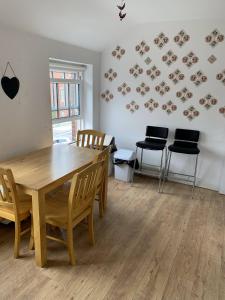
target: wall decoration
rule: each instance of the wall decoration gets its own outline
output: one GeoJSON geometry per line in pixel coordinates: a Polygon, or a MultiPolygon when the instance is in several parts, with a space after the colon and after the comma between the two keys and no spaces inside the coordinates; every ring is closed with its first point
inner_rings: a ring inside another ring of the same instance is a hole
{"type": "Polygon", "coordinates": [[[209,63],[213,64],[217,59],[214,55],[211,55],[208,59],[209,63]]]}
{"type": "Polygon", "coordinates": [[[107,102],[108,102],[114,98],[113,94],[108,90],[107,90],[101,94],[102,99],[103,99],[107,102]]]}
{"type": "Polygon", "coordinates": [[[218,80],[222,82],[224,86],[225,84],[225,68],[222,72],[218,73],[216,77],[217,79],[218,80]]]}
{"type": "Polygon", "coordinates": [[[169,79],[173,81],[174,84],[176,84],[180,81],[184,79],[185,76],[184,75],[179,69],[177,69],[172,73],[170,73],[168,77],[169,77],[169,79]]]}
{"type": "Polygon", "coordinates": [[[145,60],[146,65],[149,65],[152,61],[153,60],[149,57],[148,56],[145,60]]]}
{"type": "Polygon", "coordinates": [[[220,33],[216,28],[215,30],[213,30],[208,36],[207,35],[205,39],[206,43],[208,43],[211,47],[215,47],[216,46],[220,43],[224,41],[224,35],[220,33]]]}
{"type": "Polygon", "coordinates": [[[216,105],[218,101],[216,100],[218,99],[214,98],[211,94],[206,95],[203,99],[202,97],[199,101],[199,104],[203,106],[207,109],[209,109],[214,105],[216,105]]]}
{"type": "Polygon", "coordinates": [[[155,87],[155,90],[162,96],[168,92],[170,91],[170,87],[167,85],[165,81],[162,81],[160,84],[155,87]]]}
{"type": "Polygon", "coordinates": [[[131,101],[130,103],[126,105],[126,108],[132,113],[133,113],[137,110],[139,109],[139,105],[138,104],[137,105],[135,101],[131,101]]]}
{"type": "Polygon", "coordinates": [[[110,81],[110,82],[114,80],[117,76],[117,73],[115,72],[114,71],[111,67],[104,75],[104,77],[110,81]]]}
{"type": "Polygon", "coordinates": [[[154,43],[161,49],[162,48],[168,43],[169,39],[168,36],[167,38],[163,32],[161,33],[154,39],[154,43]]]}
{"type": "Polygon", "coordinates": [[[197,63],[199,60],[199,59],[192,51],[190,52],[185,56],[184,56],[182,60],[185,65],[189,68],[193,65],[197,63]]]}
{"type": "Polygon", "coordinates": [[[124,82],[121,86],[118,87],[118,91],[121,92],[121,93],[124,97],[127,93],[131,92],[131,88],[124,82]]]}
{"type": "Polygon", "coordinates": [[[190,78],[191,81],[197,86],[198,86],[202,83],[206,82],[207,80],[207,76],[204,75],[202,71],[198,71],[197,73],[192,75],[190,78]]]}
{"type": "Polygon", "coordinates": [[[179,46],[181,47],[187,42],[190,40],[190,36],[187,34],[186,34],[184,30],[181,30],[174,38],[174,42],[179,46]]]}
{"type": "Polygon", "coordinates": [[[154,65],[154,66],[147,70],[146,73],[149,77],[150,76],[151,79],[153,80],[159,76],[160,76],[161,73],[159,69],[154,65]]]}
{"type": "Polygon", "coordinates": [[[171,101],[166,102],[168,103],[162,105],[162,110],[165,110],[166,111],[168,115],[177,110],[177,106],[171,101]]]}
{"type": "Polygon", "coordinates": [[[225,118],[225,106],[224,106],[220,108],[219,109],[219,113],[223,115],[225,118]]]}
{"type": "Polygon", "coordinates": [[[135,48],[136,52],[138,52],[142,57],[145,53],[149,52],[150,48],[146,43],[147,42],[143,41],[139,43],[135,48]]]}
{"type": "Polygon", "coordinates": [[[148,86],[143,82],[142,82],[140,86],[136,88],[137,93],[139,93],[143,96],[148,92],[150,91],[150,87],[148,86]]]}
{"type": "Polygon", "coordinates": [[[148,100],[146,103],[145,101],[144,107],[151,112],[155,111],[153,110],[159,107],[159,103],[154,100],[155,99],[152,99],[148,100]]]}
{"type": "Polygon", "coordinates": [[[210,94],[206,95],[203,99],[202,97],[199,101],[200,105],[204,106],[207,110],[211,108],[212,106],[216,105],[218,101],[210,94]]]}
{"type": "Polygon", "coordinates": [[[135,65],[131,68],[130,67],[129,73],[135,77],[136,78],[143,73],[143,69],[137,64],[135,65]]]}
{"type": "Polygon", "coordinates": [[[126,12],[125,14],[124,10],[126,6],[126,4],[124,0],[121,0],[121,5],[117,5],[117,7],[119,10],[119,16],[121,22],[126,16],[126,12]]]}
{"type": "Polygon", "coordinates": [[[184,88],[176,93],[176,95],[183,103],[192,98],[193,97],[193,93],[189,91],[185,86],[184,88]]]}
{"type": "Polygon", "coordinates": [[[112,51],[112,56],[118,59],[119,60],[122,58],[126,51],[124,50],[126,49],[124,49],[119,46],[118,45],[115,49],[115,50],[112,51]]]}
{"type": "Polygon", "coordinates": [[[178,56],[174,54],[172,50],[170,50],[162,57],[162,61],[163,61],[169,66],[176,61],[178,57],[176,57],[178,56]]]}
{"type": "Polygon", "coordinates": [[[18,93],[20,86],[20,82],[18,78],[17,78],[13,69],[10,63],[11,62],[7,62],[5,70],[1,79],[1,84],[2,88],[5,93],[10,99],[14,99],[18,93]],[[6,76],[7,71],[8,67],[10,68],[14,76],[10,78],[6,76]]]}
{"type": "Polygon", "coordinates": [[[200,112],[199,114],[199,111],[196,110],[194,106],[190,106],[187,110],[184,110],[183,115],[187,117],[189,121],[190,121],[199,116],[200,112]]]}

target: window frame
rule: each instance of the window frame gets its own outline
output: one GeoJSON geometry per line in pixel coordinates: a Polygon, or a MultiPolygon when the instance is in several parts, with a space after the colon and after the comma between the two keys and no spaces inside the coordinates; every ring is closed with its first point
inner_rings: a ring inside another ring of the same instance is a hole
{"type": "MultiPolygon", "coordinates": [[[[84,89],[84,78],[86,66],[76,66],[70,65],[66,66],[55,64],[51,64],[50,62],[49,69],[49,75],[50,73],[51,72],[59,72],[70,73],[81,72],[82,74],[83,80],[73,79],[58,79],[52,78],[49,76],[50,78],[50,85],[51,83],[72,84],[79,84],[80,88],[79,98],[79,104],[80,112],[79,116],[62,117],[53,119],[52,117],[51,119],[53,124],[61,123],[75,120],[79,120],[83,119],[83,105],[84,99],[83,101],[84,89]]],[[[50,102],[51,112],[52,114],[52,109],[51,94],[50,92],[50,102]]],[[[70,101],[69,99],[68,97],[68,101],[70,101]]],[[[58,104],[57,102],[57,106],[58,108],[58,104]]]]}

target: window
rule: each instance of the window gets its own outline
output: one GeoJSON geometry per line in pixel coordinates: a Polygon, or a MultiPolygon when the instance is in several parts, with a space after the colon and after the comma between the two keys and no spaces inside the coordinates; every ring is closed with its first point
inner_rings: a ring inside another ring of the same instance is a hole
{"type": "Polygon", "coordinates": [[[85,67],[81,65],[62,63],[52,60],[50,60],[50,66],[49,70],[50,82],[51,110],[52,119],[53,123],[53,138],[54,142],[69,142],[75,139],[76,132],[81,126],[82,98],[83,84],[85,67]]]}

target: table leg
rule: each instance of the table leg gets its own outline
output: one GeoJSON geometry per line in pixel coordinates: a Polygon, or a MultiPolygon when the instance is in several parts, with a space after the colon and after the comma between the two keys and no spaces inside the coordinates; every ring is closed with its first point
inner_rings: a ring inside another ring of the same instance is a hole
{"type": "Polygon", "coordinates": [[[34,191],[32,197],[32,206],[33,220],[34,236],[35,254],[35,258],[37,266],[42,267],[46,266],[45,265],[47,260],[46,255],[46,233],[45,212],[45,196],[42,192],[38,191],[34,191]]]}

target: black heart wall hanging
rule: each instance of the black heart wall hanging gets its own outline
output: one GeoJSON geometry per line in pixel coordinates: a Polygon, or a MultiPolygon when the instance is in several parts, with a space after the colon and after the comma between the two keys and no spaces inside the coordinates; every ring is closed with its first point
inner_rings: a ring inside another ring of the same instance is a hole
{"type": "Polygon", "coordinates": [[[1,84],[2,88],[5,93],[10,99],[14,99],[16,96],[19,90],[20,84],[19,80],[16,76],[14,71],[10,63],[8,61],[6,67],[6,68],[2,78],[1,79],[1,84]],[[10,67],[12,71],[14,76],[10,78],[6,76],[5,76],[8,67],[10,67]]]}

